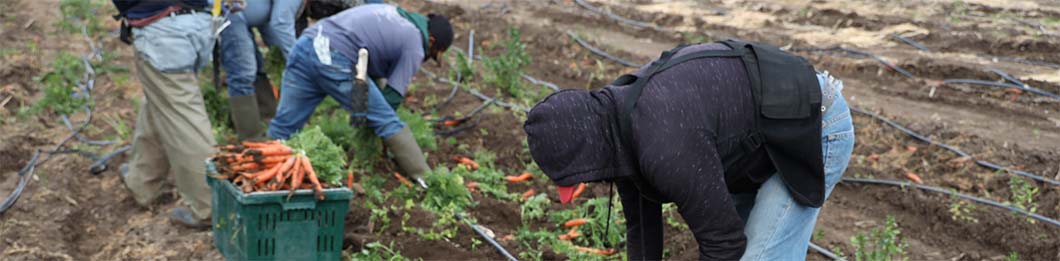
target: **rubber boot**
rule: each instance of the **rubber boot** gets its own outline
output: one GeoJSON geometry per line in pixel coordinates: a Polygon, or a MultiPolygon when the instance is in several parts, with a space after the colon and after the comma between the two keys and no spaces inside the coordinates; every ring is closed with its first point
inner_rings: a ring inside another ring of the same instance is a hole
{"type": "Polygon", "coordinates": [[[410,129],[407,126],[383,141],[393,155],[399,167],[405,174],[411,178],[421,187],[426,189],[427,185],[423,178],[426,173],[430,170],[422,151],[415,139],[410,129]]]}
{"type": "Polygon", "coordinates": [[[278,91],[275,90],[266,73],[258,73],[253,84],[257,101],[260,117],[266,123],[275,116],[278,103],[278,91]]]}
{"type": "Polygon", "coordinates": [[[229,100],[232,120],[235,126],[235,130],[239,141],[254,139],[263,137],[263,126],[259,110],[255,95],[247,95],[245,96],[232,96],[229,100]]]}

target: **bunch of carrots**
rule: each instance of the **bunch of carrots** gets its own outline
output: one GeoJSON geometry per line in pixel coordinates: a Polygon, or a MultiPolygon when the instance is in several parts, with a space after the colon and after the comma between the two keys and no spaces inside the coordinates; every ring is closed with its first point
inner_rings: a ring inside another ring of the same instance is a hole
{"type": "Polygon", "coordinates": [[[298,189],[312,189],[315,193],[318,200],[325,200],[323,189],[326,184],[320,182],[308,158],[302,153],[295,154],[295,150],[276,140],[260,142],[245,141],[239,144],[232,144],[219,146],[220,152],[211,159],[218,168],[219,175],[217,178],[230,181],[245,193],[269,191],[289,190],[288,198],[298,189]]]}
{"type": "MultiPolygon", "coordinates": [[[[579,218],[577,219],[573,219],[566,222],[563,225],[564,228],[571,228],[566,234],[562,234],[557,237],[561,240],[569,242],[578,237],[582,236],[582,234],[578,232],[578,227],[587,223],[590,220],[583,218],[579,218]]],[[[617,251],[611,248],[605,249],[592,248],[579,246],[575,246],[578,251],[588,253],[604,256],[609,256],[615,254],[617,251]]]]}

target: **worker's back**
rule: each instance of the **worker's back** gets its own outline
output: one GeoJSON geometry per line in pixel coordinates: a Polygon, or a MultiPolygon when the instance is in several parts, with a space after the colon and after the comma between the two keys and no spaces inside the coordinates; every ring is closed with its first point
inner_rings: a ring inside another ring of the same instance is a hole
{"type": "MultiPolygon", "coordinates": [[[[400,61],[415,62],[417,66],[422,62],[425,55],[423,33],[411,22],[400,14],[396,6],[381,4],[368,4],[352,8],[324,19],[303,32],[303,36],[310,37],[315,37],[323,26],[321,34],[328,37],[330,41],[331,50],[338,52],[356,63],[357,57],[356,53],[359,48],[366,48],[369,52],[370,61],[368,71],[369,75],[374,78],[387,77],[393,87],[405,87],[407,83],[397,83],[411,77],[396,77],[392,75],[395,69],[403,70],[407,68],[394,68],[400,61]]],[[[410,76],[414,71],[400,73],[410,76]]],[[[404,88],[398,90],[404,93],[404,88]]]]}

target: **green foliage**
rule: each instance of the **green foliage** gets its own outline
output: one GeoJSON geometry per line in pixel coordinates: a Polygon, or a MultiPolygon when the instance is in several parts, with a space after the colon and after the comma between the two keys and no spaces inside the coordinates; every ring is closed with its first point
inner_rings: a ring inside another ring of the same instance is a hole
{"type": "Polygon", "coordinates": [[[686,230],[689,228],[687,224],[679,219],[679,213],[675,204],[672,203],[662,204],[662,209],[663,213],[666,217],[666,224],[674,228],[681,230],[686,230]]]}
{"type": "Polygon", "coordinates": [[[505,43],[506,48],[506,52],[496,57],[484,57],[484,65],[489,69],[490,73],[485,79],[488,84],[495,86],[506,94],[511,97],[523,97],[523,91],[522,76],[523,68],[531,63],[531,57],[527,54],[525,44],[521,42],[521,34],[518,29],[513,27],[508,30],[508,39],[505,43]]]}
{"type": "Polygon", "coordinates": [[[26,113],[35,114],[47,109],[59,115],[65,115],[73,113],[79,110],[91,102],[82,92],[77,98],[73,96],[82,77],[85,72],[85,68],[82,60],[78,57],[65,52],[60,52],[56,58],[51,64],[51,70],[36,79],[44,85],[44,97],[34,103],[26,113]]]}
{"type": "Polygon", "coordinates": [[[948,209],[951,215],[951,218],[956,221],[960,221],[968,223],[977,223],[980,221],[971,215],[976,209],[975,205],[967,203],[967,202],[960,199],[953,195],[950,200],[954,201],[950,204],[948,209]]]}
{"type": "Polygon", "coordinates": [[[446,167],[438,167],[424,176],[424,181],[430,185],[422,202],[423,208],[436,212],[443,212],[444,209],[451,209],[459,211],[473,204],[471,200],[471,194],[465,186],[463,177],[450,172],[446,167]]]}
{"type": "Polygon", "coordinates": [[[93,35],[106,29],[101,24],[101,19],[105,19],[110,16],[99,12],[105,3],[97,0],[60,0],[60,10],[63,17],[56,25],[67,32],[76,33],[81,33],[81,25],[83,22],[89,35],[93,35]]]}
{"type": "Polygon", "coordinates": [[[1008,261],[1018,261],[1020,260],[1020,256],[1018,252],[1014,251],[1012,251],[1006,256],[1005,260],[1008,261]]]}
{"type": "Polygon", "coordinates": [[[393,249],[394,246],[392,241],[389,245],[385,245],[378,242],[372,242],[365,245],[363,249],[359,252],[355,252],[348,257],[348,260],[375,260],[398,261],[414,260],[403,256],[399,251],[393,249]]]}
{"type": "Polygon", "coordinates": [[[893,216],[888,216],[886,220],[883,228],[874,228],[867,234],[862,232],[851,238],[851,242],[855,249],[854,257],[856,261],[860,261],[864,260],[871,261],[902,260],[908,259],[903,257],[907,244],[899,238],[900,230],[893,216]]]}
{"type": "Polygon", "coordinates": [[[481,191],[486,194],[498,199],[508,201],[514,201],[519,195],[508,192],[508,184],[504,179],[506,175],[503,171],[497,169],[494,164],[496,155],[486,150],[480,150],[473,153],[473,157],[476,162],[480,163],[480,168],[473,171],[464,166],[460,165],[451,171],[479,183],[477,190],[481,191]]]}
{"type": "Polygon", "coordinates": [[[270,46],[266,54],[264,59],[265,65],[264,64],[265,71],[273,85],[279,87],[281,86],[283,72],[284,72],[286,64],[286,60],[282,52],[278,46],[270,46]]]}
{"type": "MultiPolygon", "coordinates": [[[[1009,205],[1022,210],[1035,214],[1038,208],[1035,198],[1039,191],[1039,188],[1020,177],[1015,176],[1011,176],[1009,183],[1011,195],[1009,205]]],[[[1028,222],[1033,224],[1037,222],[1034,218],[1027,217],[1028,222]]]]}
{"type": "Polygon", "coordinates": [[[545,230],[532,230],[525,224],[519,228],[516,233],[516,240],[526,251],[519,253],[519,256],[524,259],[531,260],[543,260],[542,256],[543,252],[539,246],[548,245],[554,245],[555,240],[555,236],[552,232],[545,230]]]}
{"type": "Polygon", "coordinates": [[[521,205],[520,204],[521,216],[524,223],[531,220],[536,220],[545,217],[547,209],[551,204],[551,202],[545,193],[540,193],[527,199],[528,200],[521,205]]]}
{"type": "Polygon", "coordinates": [[[331,184],[337,185],[341,185],[344,177],[346,176],[344,171],[347,160],[345,153],[340,147],[332,142],[323,132],[319,126],[314,126],[302,130],[286,142],[287,145],[300,151],[309,157],[313,168],[321,181],[331,184]]]}
{"type": "Polygon", "coordinates": [[[418,145],[425,151],[432,151],[437,149],[436,140],[432,129],[429,122],[422,117],[403,107],[400,107],[397,112],[400,119],[407,124],[416,140],[418,145]]]}
{"type": "Polygon", "coordinates": [[[471,61],[468,58],[465,53],[459,50],[456,50],[455,62],[454,66],[450,67],[449,76],[450,80],[460,79],[461,82],[466,82],[473,81],[475,76],[475,71],[471,61]]]}

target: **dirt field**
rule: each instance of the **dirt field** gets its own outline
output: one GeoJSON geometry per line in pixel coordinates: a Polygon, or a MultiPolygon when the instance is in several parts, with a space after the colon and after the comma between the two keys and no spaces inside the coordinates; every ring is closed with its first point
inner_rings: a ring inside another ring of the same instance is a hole
{"type": "MultiPolygon", "coordinates": [[[[1002,80],[988,69],[999,69],[1038,89],[1060,94],[1060,20],[1060,8],[1051,0],[880,1],[798,0],[788,1],[596,0],[588,2],[624,17],[653,24],[661,30],[629,26],[590,11],[569,0],[531,1],[495,0],[393,1],[411,10],[449,14],[458,33],[453,48],[466,49],[470,29],[475,31],[475,54],[498,56],[508,27],[519,28],[532,61],[524,73],[566,88],[595,88],[632,69],[592,54],[567,36],[570,31],[611,54],[640,64],[681,43],[717,40],[731,37],[764,42],[791,49],[841,46],[873,53],[916,76],[908,78],[875,60],[832,52],[797,52],[811,60],[819,70],[829,71],[845,81],[844,93],[852,106],[879,114],[943,143],[955,146],[979,159],[1053,179],[1060,179],[1060,100],[1028,93],[1018,95],[1000,88],[941,83],[948,79],[1002,80]],[[895,32],[924,45],[929,51],[920,50],[892,37],[895,32]]],[[[0,217],[0,260],[140,260],[145,259],[220,260],[209,231],[186,230],[169,224],[165,212],[179,203],[175,191],[151,209],[137,206],[113,169],[130,157],[122,155],[110,161],[110,170],[95,176],[87,170],[92,161],[74,154],[59,154],[40,167],[18,202],[0,217]]],[[[821,212],[813,243],[849,254],[855,252],[850,239],[857,234],[883,225],[889,215],[897,220],[909,260],[1000,260],[1015,252],[1023,260],[1060,260],[1060,228],[1042,222],[1032,223],[1010,211],[979,204],[961,219],[950,212],[959,199],[919,189],[845,183],[838,185],[821,212]]],[[[18,182],[17,174],[37,149],[50,150],[69,133],[57,116],[45,113],[19,118],[18,111],[43,96],[37,77],[46,71],[60,51],[80,55],[89,49],[81,35],[59,31],[54,25],[62,19],[58,0],[4,0],[0,10],[0,194],[10,193],[18,182]]],[[[917,173],[924,184],[1001,202],[1011,201],[1010,174],[982,168],[956,154],[916,140],[872,118],[855,113],[857,144],[846,176],[908,181],[904,173],[917,173]]],[[[472,247],[477,236],[464,224],[450,240],[425,240],[401,228],[430,228],[439,216],[420,210],[391,209],[385,215],[404,224],[382,229],[373,219],[365,197],[356,197],[346,220],[346,250],[358,253],[368,242],[393,242],[393,249],[407,257],[431,260],[495,260],[504,258],[486,244],[472,247]]],[[[439,149],[429,152],[429,164],[455,167],[451,157],[485,149],[495,154],[497,168],[511,174],[523,171],[531,160],[523,144],[522,113],[495,107],[484,111],[477,126],[448,138],[438,138],[439,149]]],[[[96,78],[94,122],[83,134],[94,139],[112,139],[133,126],[141,89],[132,73],[114,73],[96,78]]],[[[538,248],[504,237],[517,234],[523,223],[519,203],[474,193],[476,204],[467,213],[492,230],[510,252],[519,253],[538,248]]],[[[449,93],[451,85],[439,83],[420,73],[405,105],[423,114],[449,93]]],[[[668,256],[674,259],[695,259],[698,253],[690,233],[667,225],[668,256]]],[[[1060,219],[1060,189],[1044,182],[1030,182],[1040,190],[1035,197],[1038,215],[1060,219]]],[[[101,42],[115,65],[132,66],[133,50],[105,32],[101,42]]],[[[481,104],[482,100],[462,91],[436,115],[465,114],[481,104]]],[[[532,188],[558,203],[554,188],[538,182],[508,186],[510,192],[519,193],[532,188]]],[[[607,187],[594,183],[582,198],[607,197],[607,187]]],[[[127,144],[95,147],[73,142],[67,147],[107,152],[127,144]]],[[[426,63],[423,70],[447,76],[451,66],[426,63]]],[[[569,257],[545,248],[542,259],[565,259],[569,257]]],[[[385,189],[394,189],[401,184],[386,175],[385,189]]],[[[500,97],[497,88],[480,88],[487,96],[500,97]]],[[[532,229],[550,226],[546,221],[530,221],[532,229]]],[[[117,26],[108,18],[104,19],[108,32],[117,26]]],[[[827,259],[811,250],[809,259],[827,259]]],[[[114,9],[102,9],[99,16],[110,16],[114,9]]],[[[391,163],[380,163],[380,169],[392,169],[391,163]]],[[[544,88],[527,82],[526,88],[544,88]]],[[[567,208],[553,203],[551,210],[567,208]]]]}

